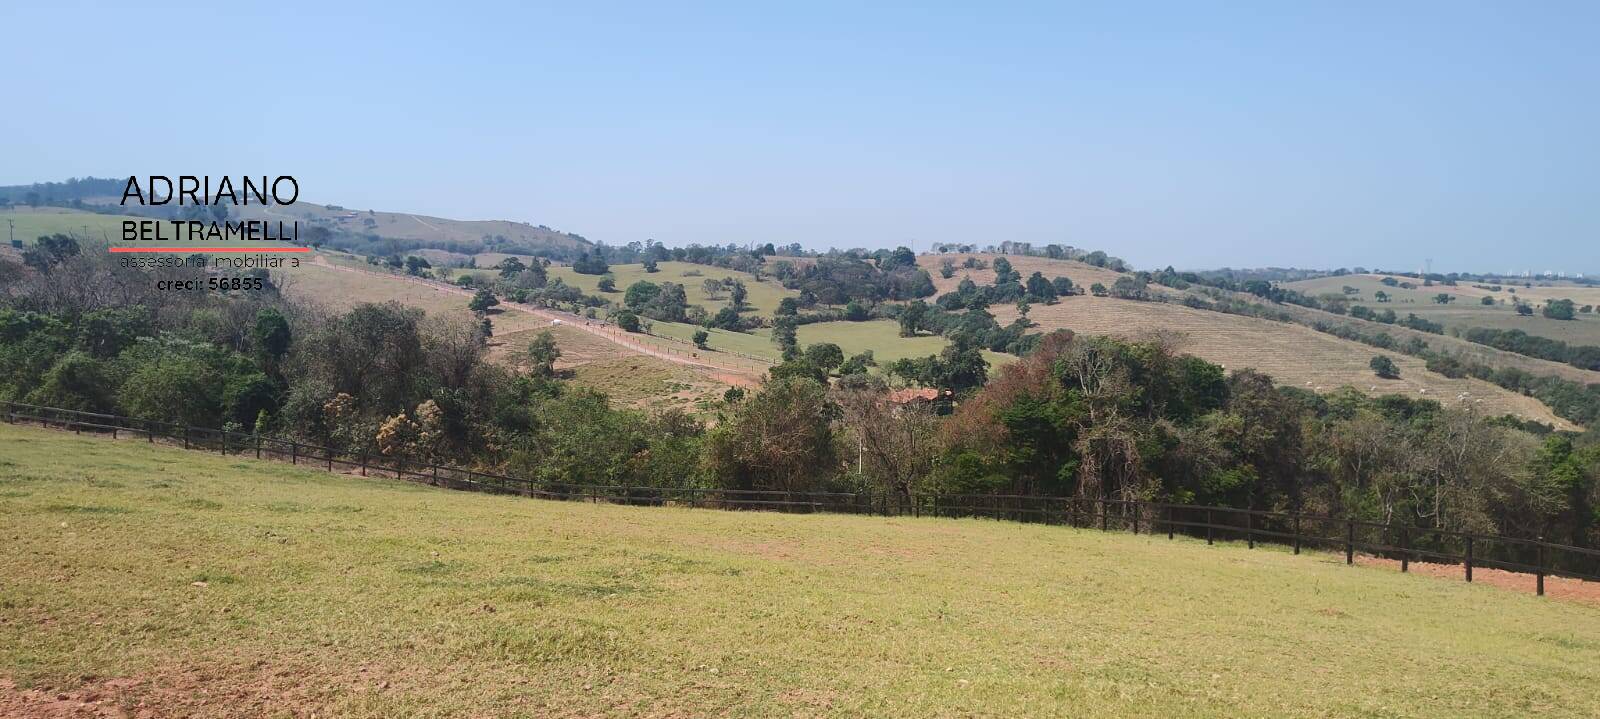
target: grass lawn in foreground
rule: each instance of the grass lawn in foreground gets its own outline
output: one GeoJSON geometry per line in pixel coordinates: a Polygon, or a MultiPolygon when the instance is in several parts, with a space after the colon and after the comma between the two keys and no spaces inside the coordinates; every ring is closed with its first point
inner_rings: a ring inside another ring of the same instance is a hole
{"type": "Polygon", "coordinates": [[[1600,610],[1489,587],[1342,564],[1342,557],[984,520],[918,519],[620,507],[477,495],[50,430],[0,425],[0,524],[9,549],[0,555],[0,675],[22,688],[0,690],[0,708],[26,690],[73,692],[90,685],[106,700],[130,708],[142,700],[170,714],[351,716],[1254,716],[1593,716],[1600,677],[1600,610]]]}

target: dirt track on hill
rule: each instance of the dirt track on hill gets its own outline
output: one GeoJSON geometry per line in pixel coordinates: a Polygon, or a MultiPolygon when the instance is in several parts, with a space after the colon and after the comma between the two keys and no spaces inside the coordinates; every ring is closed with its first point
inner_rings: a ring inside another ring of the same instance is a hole
{"type": "MultiPolygon", "coordinates": [[[[602,321],[588,319],[577,315],[506,301],[500,307],[531,314],[554,324],[559,324],[591,334],[632,352],[707,371],[714,379],[732,385],[749,387],[759,384],[761,371],[750,366],[719,362],[700,357],[699,353],[652,346],[631,337],[629,333],[602,321]]],[[[434,281],[362,270],[333,264],[319,254],[312,261],[319,266],[338,271],[376,276],[387,280],[411,282],[443,293],[471,297],[474,291],[434,281]]]]}

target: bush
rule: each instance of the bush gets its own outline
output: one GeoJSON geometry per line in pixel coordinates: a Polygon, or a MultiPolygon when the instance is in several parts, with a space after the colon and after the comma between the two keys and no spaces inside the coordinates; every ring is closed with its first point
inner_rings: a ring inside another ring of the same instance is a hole
{"type": "Polygon", "coordinates": [[[638,315],[630,311],[622,311],[616,317],[616,324],[622,329],[628,332],[637,333],[641,331],[641,323],[638,315]]]}
{"type": "Polygon", "coordinates": [[[1369,361],[1369,366],[1378,377],[1385,379],[1397,379],[1400,375],[1399,370],[1391,358],[1384,355],[1376,355],[1369,361]]]}

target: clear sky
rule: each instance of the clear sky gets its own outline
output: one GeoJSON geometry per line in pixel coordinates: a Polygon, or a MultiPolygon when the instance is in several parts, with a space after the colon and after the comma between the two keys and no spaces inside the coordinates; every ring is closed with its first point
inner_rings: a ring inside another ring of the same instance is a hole
{"type": "Polygon", "coordinates": [[[0,114],[0,184],[133,174],[296,175],[306,200],[460,218],[525,220],[606,242],[799,242],[812,248],[1016,240],[1104,249],[1139,266],[1417,266],[1432,257],[1435,269],[1600,271],[1600,2],[1266,2],[1042,4],[730,3],[723,5],[560,3],[295,4],[275,1],[180,6],[151,3],[6,2],[0,16],[6,111],[0,114]]]}

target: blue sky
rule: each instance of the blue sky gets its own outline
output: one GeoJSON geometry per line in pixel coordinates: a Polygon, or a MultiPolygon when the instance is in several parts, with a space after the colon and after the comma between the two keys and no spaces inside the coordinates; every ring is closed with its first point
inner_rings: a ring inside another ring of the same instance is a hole
{"type": "Polygon", "coordinates": [[[0,185],[79,176],[294,174],[307,200],[469,219],[505,218],[545,224],[607,242],[799,242],[812,247],[1018,240],[1104,249],[1141,266],[1415,266],[1432,257],[1435,269],[1600,271],[1600,53],[1594,46],[1600,3],[1292,2],[905,5],[814,2],[790,5],[388,3],[364,7],[285,3],[112,6],[51,2],[8,7],[0,47],[9,107],[0,116],[0,185]]]}

